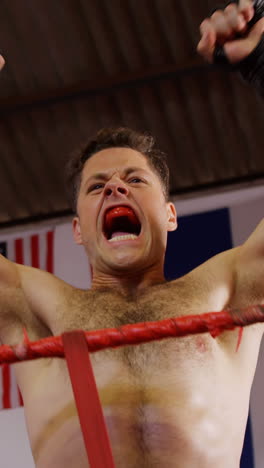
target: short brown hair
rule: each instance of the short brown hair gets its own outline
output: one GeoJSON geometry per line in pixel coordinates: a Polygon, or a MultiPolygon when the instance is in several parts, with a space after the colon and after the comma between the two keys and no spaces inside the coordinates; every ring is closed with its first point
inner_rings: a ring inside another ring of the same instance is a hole
{"type": "Polygon", "coordinates": [[[108,148],[119,147],[123,147],[130,148],[139,152],[146,157],[153,169],[159,177],[162,184],[164,195],[167,201],[169,196],[169,171],[166,154],[156,147],[154,138],[149,133],[136,131],[125,127],[117,128],[104,128],[99,131],[94,138],[90,140],[77,151],[72,154],[66,165],[66,186],[72,210],[76,213],[76,205],[81,182],[82,171],[86,162],[91,156],[100,151],[108,148]]]}

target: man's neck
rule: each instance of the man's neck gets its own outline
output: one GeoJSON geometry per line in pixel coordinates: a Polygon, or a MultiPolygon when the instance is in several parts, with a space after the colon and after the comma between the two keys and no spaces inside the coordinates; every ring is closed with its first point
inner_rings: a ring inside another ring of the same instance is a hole
{"type": "Polygon", "coordinates": [[[103,289],[107,288],[115,290],[126,295],[133,295],[141,292],[148,287],[159,283],[163,283],[165,280],[163,272],[158,272],[156,271],[152,272],[150,271],[146,274],[145,272],[141,274],[130,276],[125,273],[122,275],[95,273],[92,280],[92,289],[95,290],[103,289]]]}

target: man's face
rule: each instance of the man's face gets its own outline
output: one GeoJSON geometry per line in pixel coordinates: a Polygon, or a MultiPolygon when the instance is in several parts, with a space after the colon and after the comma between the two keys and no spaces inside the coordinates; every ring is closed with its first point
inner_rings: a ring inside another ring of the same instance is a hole
{"type": "Polygon", "coordinates": [[[84,165],[80,189],[77,204],[77,216],[73,221],[74,236],[76,243],[84,245],[94,271],[109,274],[116,274],[124,272],[136,273],[163,263],[167,239],[167,231],[175,230],[177,226],[175,209],[173,203],[166,203],[159,177],[149,165],[147,159],[140,153],[129,148],[109,148],[94,154],[84,165]]]}

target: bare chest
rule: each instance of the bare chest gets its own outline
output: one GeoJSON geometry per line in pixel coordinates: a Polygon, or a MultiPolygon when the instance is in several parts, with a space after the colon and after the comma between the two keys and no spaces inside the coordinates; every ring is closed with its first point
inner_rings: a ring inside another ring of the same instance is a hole
{"type": "MultiPolygon", "coordinates": [[[[71,313],[67,310],[61,323],[63,328],[56,332],[61,333],[66,330],[81,328],[85,330],[94,330],[112,328],[117,328],[123,325],[162,320],[166,318],[202,313],[210,310],[210,304],[198,297],[190,297],[190,292],[187,297],[182,288],[176,289],[167,284],[156,287],[145,293],[137,296],[124,297],[117,293],[108,292],[92,293],[79,299],[76,303],[71,305],[71,313]]],[[[156,368],[168,367],[170,361],[175,365],[175,357],[179,364],[187,355],[189,360],[194,361],[199,367],[200,360],[204,363],[206,359],[210,360],[216,348],[215,340],[209,335],[176,339],[168,339],[135,346],[126,346],[112,350],[107,350],[94,354],[92,358],[94,365],[101,368],[100,363],[108,361],[117,363],[135,378],[137,376],[142,380],[142,376],[156,368]]]]}
{"type": "MultiPolygon", "coordinates": [[[[223,426],[222,414],[227,412],[227,408],[216,405],[216,387],[223,378],[221,361],[218,344],[209,334],[201,336],[172,339],[102,351],[91,355],[92,364],[111,444],[116,466],[133,468],[139,466],[149,468],[156,465],[178,468],[186,456],[186,445],[190,458],[187,466],[192,466],[197,454],[203,459],[203,466],[211,466],[203,447],[212,444],[225,450],[222,440],[223,426]],[[207,428],[213,426],[215,435],[211,439],[211,432],[207,428]]],[[[129,323],[158,320],[191,313],[188,302],[183,299],[176,304],[163,294],[126,299],[115,296],[104,295],[92,298],[91,305],[88,300],[75,305],[73,319],[64,323],[64,329],[81,328],[90,330],[120,326],[129,323]]],[[[48,440],[52,443],[51,449],[62,440],[64,446],[68,447],[68,439],[72,439],[75,409],[64,362],[54,362],[54,366],[48,368],[49,375],[56,375],[56,387],[50,395],[46,395],[50,401],[54,400],[54,393],[60,403],[59,408],[54,408],[48,422],[40,429],[38,439],[33,443],[36,459],[42,458],[48,467],[47,458],[52,451],[48,449],[48,440]],[[51,436],[51,420],[54,426],[56,420],[56,435],[51,436]]],[[[222,388],[223,402],[228,401],[227,389],[222,388]]],[[[202,304],[192,302],[198,314],[202,308],[202,304]]],[[[78,447],[78,454],[84,451],[78,447]]]]}
{"type": "MultiPolygon", "coordinates": [[[[208,455],[203,453],[203,448],[208,446],[221,447],[221,453],[228,448],[223,445],[223,435],[227,417],[232,419],[230,415],[230,394],[237,395],[240,387],[235,383],[240,381],[234,371],[233,362],[209,334],[205,334],[183,338],[170,339],[144,344],[102,351],[91,355],[92,364],[117,467],[124,467],[123,459],[132,459],[131,466],[153,466],[155,460],[166,460],[167,466],[177,467],[174,457],[176,453],[179,461],[186,457],[185,445],[189,447],[190,461],[186,466],[193,466],[193,460],[198,455],[204,457],[203,466],[211,466],[207,459],[208,455]],[[142,463],[143,455],[146,460],[142,463]]],[[[170,288],[159,287],[142,296],[125,298],[117,294],[108,293],[81,295],[69,301],[69,307],[61,315],[58,327],[52,331],[55,335],[67,330],[81,328],[87,330],[118,327],[124,324],[158,320],[212,310],[213,304],[203,298],[186,296],[183,292],[173,293],[170,288]]],[[[31,411],[32,430],[39,435],[34,441],[34,450],[36,458],[44,456],[46,466],[50,466],[47,462],[49,444],[57,448],[60,441],[67,447],[67,440],[72,438],[73,426],[80,435],[71,387],[64,361],[55,360],[43,372],[35,400],[38,408],[40,399],[49,401],[50,414],[45,413],[40,421],[35,421],[35,412],[31,411]],[[47,388],[46,381],[55,383],[47,388]],[[45,396],[42,391],[45,387],[45,396]]],[[[76,454],[85,451],[76,448],[76,454]]]]}

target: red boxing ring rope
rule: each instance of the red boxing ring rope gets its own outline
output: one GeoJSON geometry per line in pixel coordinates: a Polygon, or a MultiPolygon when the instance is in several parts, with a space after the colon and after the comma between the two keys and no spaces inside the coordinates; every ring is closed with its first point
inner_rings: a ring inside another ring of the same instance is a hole
{"type": "MultiPolygon", "coordinates": [[[[258,322],[264,322],[264,305],[257,305],[242,309],[236,309],[168,319],[155,322],[147,322],[125,325],[121,327],[87,332],[79,331],[66,332],[62,336],[50,337],[34,342],[29,341],[26,331],[24,331],[24,343],[13,346],[6,345],[0,346],[0,364],[7,363],[9,364],[22,361],[46,357],[65,357],[68,367],[86,449],[91,468],[114,468],[114,463],[107,431],[90,359],[89,352],[94,352],[108,348],[113,348],[125,345],[134,345],[178,336],[182,337],[186,335],[209,332],[214,338],[225,330],[231,330],[237,327],[241,327],[258,322]]],[[[239,333],[238,346],[241,338],[241,333],[239,333]]]]}
{"type": "MultiPolygon", "coordinates": [[[[231,330],[237,327],[243,327],[258,322],[264,322],[264,305],[258,305],[240,309],[225,310],[220,312],[213,312],[197,315],[190,315],[182,317],[172,318],[154,322],[147,322],[125,325],[118,328],[112,328],[86,332],[85,334],[89,352],[94,352],[109,348],[113,348],[128,345],[134,345],[167,338],[176,337],[182,337],[188,335],[209,332],[214,338],[225,330],[231,330]]],[[[54,336],[42,339],[34,342],[30,342],[27,335],[24,331],[24,342],[15,346],[5,345],[0,346],[0,364],[6,363],[9,364],[21,361],[29,360],[46,357],[64,357],[63,341],[61,336],[54,336]]]]}

